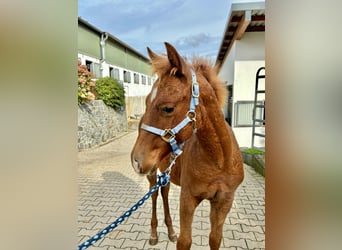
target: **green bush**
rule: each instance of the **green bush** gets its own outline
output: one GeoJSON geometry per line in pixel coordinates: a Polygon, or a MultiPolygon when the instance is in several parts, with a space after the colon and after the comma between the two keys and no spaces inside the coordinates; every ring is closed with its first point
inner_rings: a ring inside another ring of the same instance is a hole
{"type": "Polygon", "coordinates": [[[96,92],[97,98],[95,99],[102,99],[106,105],[107,105],[114,108],[114,109],[118,109],[124,106],[125,104],[125,94],[123,86],[119,84],[116,80],[110,77],[106,77],[102,78],[99,78],[96,82],[94,88],[96,92]]]}

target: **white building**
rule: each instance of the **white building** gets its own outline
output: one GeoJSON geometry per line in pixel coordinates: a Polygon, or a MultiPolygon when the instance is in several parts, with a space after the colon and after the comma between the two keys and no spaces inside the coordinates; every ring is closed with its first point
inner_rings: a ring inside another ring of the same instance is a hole
{"type": "Polygon", "coordinates": [[[151,76],[150,64],[149,59],[131,47],[110,34],[100,30],[86,21],[79,17],[78,20],[78,60],[80,60],[82,64],[87,66],[89,71],[93,73],[97,78],[109,76],[119,81],[124,86],[126,101],[126,111],[128,118],[143,114],[145,110],[145,98],[150,91],[155,80],[155,77],[151,76]]]}
{"type": "MultiPolygon", "coordinates": [[[[230,97],[226,111],[226,116],[237,138],[240,147],[251,147],[252,143],[253,121],[253,112],[255,95],[256,73],[261,67],[265,67],[265,2],[262,0],[254,1],[232,1],[231,8],[229,12],[229,18],[226,26],[216,62],[219,67],[219,76],[227,82],[230,93],[230,97]]],[[[265,122],[255,122],[255,133],[259,134],[254,137],[254,147],[265,147],[265,137],[261,136],[265,134],[265,122]]],[[[256,108],[256,118],[261,120],[265,118],[265,108],[256,108]]],[[[258,94],[257,104],[265,105],[265,93],[258,94]]],[[[265,90],[265,79],[259,79],[259,89],[265,90]]],[[[261,70],[259,75],[265,75],[265,70],[261,70]]]]}

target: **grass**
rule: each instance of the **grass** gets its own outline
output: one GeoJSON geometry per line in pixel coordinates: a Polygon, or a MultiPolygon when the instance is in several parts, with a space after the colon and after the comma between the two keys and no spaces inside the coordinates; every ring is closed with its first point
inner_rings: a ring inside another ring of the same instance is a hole
{"type": "Polygon", "coordinates": [[[247,149],[243,149],[243,152],[250,154],[258,155],[262,155],[266,153],[264,151],[253,148],[245,148],[247,149]]]}

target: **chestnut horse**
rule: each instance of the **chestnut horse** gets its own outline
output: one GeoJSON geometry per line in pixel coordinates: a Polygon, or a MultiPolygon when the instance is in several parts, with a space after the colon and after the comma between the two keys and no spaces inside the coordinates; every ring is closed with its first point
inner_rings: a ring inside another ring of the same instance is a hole
{"type": "MultiPolygon", "coordinates": [[[[181,186],[180,199],[180,233],[178,239],[173,229],[169,211],[167,196],[169,186],[162,188],[165,216],[165,220],[171,240],[177,240],[177,249],[190,249],[192,242],[192,235],[191,228],[195,209],[204,198],[210,201],[210,215],[211,231],[209,237],[210,249],[219,249],[222,238],[222,231],[225,219],[232,206],[235,191],[244,178],[243,163],[238,145],[231,129],[225,121],[222,108],[227,98],[227,91],[222,82],[217,76],[216,69],[211,66],[208,60],[197,58],[193,59],[191,64],[181,57],[172,45],[165,43],[167,55],[157,55],[148,48],[148,53],[151,59],[153,73],[157,74],[158,78],[146,100],[146,111],[140,122],[138,136],[131,154],[132,165],[137,173],[147,175],[151,186],[155,185],[157,169],[170,173],[172,183],[181,186]],[[175,159],[175,165],[169,165],[169,159],[175,159]]],[[[156,193],[152,196],[153,204],[150,244],[157,244],[156,193]]]]}

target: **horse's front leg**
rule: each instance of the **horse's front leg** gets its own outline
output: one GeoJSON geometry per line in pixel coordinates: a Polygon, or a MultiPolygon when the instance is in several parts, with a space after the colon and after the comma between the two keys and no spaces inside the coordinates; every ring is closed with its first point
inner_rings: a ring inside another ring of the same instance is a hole
{"type": "Polygon", "coordinates": [[[174,230],[170,213],[169,205],[168,196],[170,188],[170,183],[168,183],[168,185],[164,187],[161,188],[161,192],[163,200],[164,213],[165,219],[165,224],[167,225],[168,231],[168,236],[171,241],[174,242],[177,240],[177,236],[174,230]]]}
{"type": "MultiPolygon", "coordinates": [[[[152,209],[151,228],[151,233],[149,241],[150,246],[151,245],[156,245],[158,242],[157,228],[158,224],[157,215],[157,204],[158,190],[151,195],[152,203],[152,209]]],[[[155,185],[157,181],[157,177],[156,174],[151,174],[153,175],[148,175],[147,178],[150,184],[150,189],[155,185]]]]}
{"type": "Polygon", "coordinates": [[[226,194],[220,193],[218,193],[215,199],[211,200],[210,220],[211,224],[211,231],[209,237],[209,241],[210,249],[213,250],[218,250],[221,244],[223,227],[226,217],[230,210],[232,206],[234,195],[225,193],[226,194]]]}
{"type": "Polygon", "coordinates": [[[182,187],[180,201],[180,233],[177,242],[177,250],[189,250],[191,246],[192,242],[192,223],[195,209],[201,201],[201,200],[198,199],[192,196],[186,191],[184,187],[182,187]]]}

